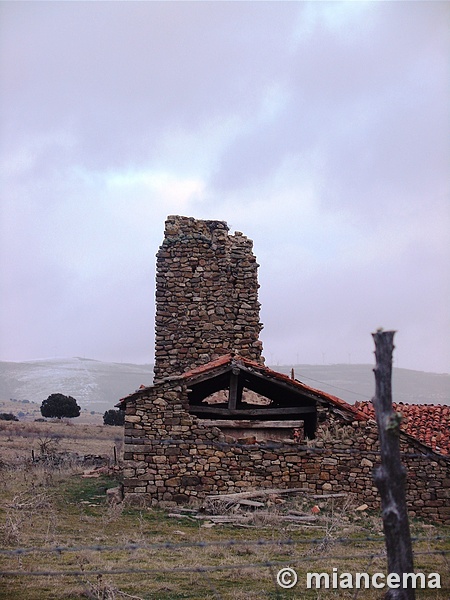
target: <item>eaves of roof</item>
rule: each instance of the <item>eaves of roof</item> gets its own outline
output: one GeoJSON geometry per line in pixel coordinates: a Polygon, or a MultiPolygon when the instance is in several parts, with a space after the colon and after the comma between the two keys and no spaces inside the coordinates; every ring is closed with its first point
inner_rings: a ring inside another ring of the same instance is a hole
{"type": "Polygon", "coordinates": [[[172,381],[175,382],[195,383],[196,378],[203,377],[208,374],[214,377],[215,372],[221,370],[225,367],[233,367],[242,368],[251,372],[255,372],[262,376],[274,381],[289,385],[295,390],[315,396],[319,402],[331,405],[331,407],[339,410],[343,412],[354,420],[363,421],[367,421],[370,417],[350,404],[339,398],[309,386],[296,379],[293,379],[286,375],[275,371],[257,362],[238,355],[227,354],[205,364],[194,368],[178,376],[172,376],[161,380],[157,382],[152,386],[141,386],[140,389],[126,397],[121,399],[117,406],[122,407],[129,401],[143,395],[148,389],[152,388],[156,385],[172,381]]]}

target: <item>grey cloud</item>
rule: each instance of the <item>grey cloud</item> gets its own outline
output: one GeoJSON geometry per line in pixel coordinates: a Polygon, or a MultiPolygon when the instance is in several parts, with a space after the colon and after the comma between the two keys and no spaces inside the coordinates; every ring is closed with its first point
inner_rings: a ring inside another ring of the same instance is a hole
{"type": "Polygon", "coordinates": [[[262,86],[276,74],[277,52],[272,52],[296,7],[287,6],[242,4],[238,11],[228,3],[50,3],[28,8],[9,6],[5,11],[9,21],[3,45],[7,89],[14,97],[5,98],[15,105],[8,105],[6,130],[38,131],[62,127],[73,128],[79,139],[78,157],[100,164],[110,161],[120,164],[143,160],[156,151],[158,134],[167,126],[195,127],[207,116],[227,112],[252,110],[262,86]],[[19,47],[14,43],[18,36],[24,42],[19,47]]]}
{"type": "Polygon", "coordinates": [[[312,154],[317,153],[316,168],[320,179],[326,178],[322,202],[332,208],[337,195],[341,204],[371,218],[378,209],[400,201],[417,203],[439,183],[443,188],[442,174],[449,162],[449,148],[446,124],[449,105],[444,82],[448,79],[445,49],[448,36],[443,19],[444,6],[431,7],[423,3],[409,5],[388,3],[378,7],[378,20],[364,33],[348,24],[348,30],[331,32],[323,25],[300,41],[284,75],[283,83],[290,92],[290,100],[275,119],[240,135],[224,152],[210,185],[231,191],[249,181],[271,178],[286,156],[295,156],[300,166],[312,154]]]}
{"type": "Polygon", "coordinates": [[[313,272],[302,272],[301,265],[293,269],[287,260],[284,270],[278,272],[261,268],[261,299],[263,303],[262,317],[265,326],[263,333],[267,359],[271,354],[283,363],[293,361],[298,353],[300,362],[322,362],[322,351],[326,356],[326,363],[348,362],[348,353],[362,362],[371,363],[373,347],[369,333],[380,327],[398,330],[398,352],[405,362],[401,366],[419,369],[445,371],[450,357],[448,345],[440,332],[441,325],[449,320],[447,302],[450,282],[442,279],[442,272],[435,255],[419,247],[415,252],[406,257],[400,255],[384,261],[380,260],[370,267],[352,265],[336,270],[333,265],[313,272]],[[415,358],[405,356],[413,348],[415,358]]]}
{"type": "Polygon", "coordinates": [[[192,216],[223,219],[254,239],[260,268],[266,353],[292,361],[299,352],[304,362],[344,360],[350,352],[355,362],[372,360],[370,330],[379,326],[398,328],[410,366],[448,371],[448,347],[442,333],[448,325],[448,162],[448,3],[108,2],[5,2],[0,6],[1,146],[2,176],[1,256],[3,294],[8,297],[3,323],[4,358],[29,358],[56,353],[112,360],[150,360],[152,355],[154,255],[161,240],[165,214],[185,211],[192,216]],[[164,189],[164,176],[175,181],[173,189],[164,189]],[[182,181],[191,179],[197,183],[189,188],[182,181]]]}

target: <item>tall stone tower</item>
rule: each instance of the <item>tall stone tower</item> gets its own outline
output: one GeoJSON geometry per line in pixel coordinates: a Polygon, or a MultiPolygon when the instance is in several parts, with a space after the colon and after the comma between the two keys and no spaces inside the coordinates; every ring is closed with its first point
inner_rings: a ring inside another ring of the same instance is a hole
{"type": "Polygon", "coordinates": [[[236,353],[260,363],[264,362],[259,334],[262,328],[259,318],[260,306],[258,299],[257,263],[252,251],[253,242],[239,232],[230,236],[227,224],[222,221],[199,220],[181,216],[170,216],[166,219],[164,240],[157,254],[156,297],[156,316],[155,327],[156,335],[154,380],[180,374],[231,352],[236,353]]]}

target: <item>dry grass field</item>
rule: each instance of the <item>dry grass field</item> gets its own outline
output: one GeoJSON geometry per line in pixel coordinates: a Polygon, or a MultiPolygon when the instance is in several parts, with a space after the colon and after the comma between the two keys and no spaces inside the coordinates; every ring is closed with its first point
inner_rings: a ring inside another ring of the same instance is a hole
{"type": "MultiPolygon", "coordinates": [[[[107,599],[180,599],[207,600],[214,598],[231,600],[356,598],[372,600],[382,597],[380,590],[370,589],[306,589],[306,572],[311,571],[332,573],[333,566],[342,572],[386,572],[381,521],[379,515],[358,510],[351,497],[316,500],[299,495],[288,498],[269,498],[263,509],[251,509],[251,519],[245,526],[219,525],[206,518],[196,519],[194,513],[176,508],[133,506],[123,503],[112,505],[106,501],[106,489],[118,486],[121,470],[114,463],[114,446],[121,453],[122,428],[71,422],[22,423],[0,421],[0,571],[9,575],[0,575],[0,600],[107,599]],[[290,590],[283,590],[274,582],[278,570],[288,564],[298,572],[298,584],[290,590]],[[316,521],[286,522],[280,518],[288,512],[309,515],[316,502],[321,509],[316,521]],[[93,471],[92,463],[81,460],[85,455],[103,456],[104,467],[93,471]],[[169,511],[183,512],[183,516],[171,517],[169,511]]],[[[416,598],[446,600],[450,597],[449,578],[449,542],[450,528],[413,520],[411,525],[414,542],[416,572],[440,572],[442,588],[438,590],[416,590],[416,598]]],[[[210,511],[229,514],[237,509],[215,504],[210,511]]]]}
{"type": "Polygon", "coordinates": [[[58,455],[76,455],[80,456],[89,455],[101,455],[108,457],[114,457],[114,445],[118,451],[122,449],[123,437],[122,428],[89,423],[80,423],[70,419],[65,419],[60,421],[30,422],[22,422],[0,421],[0,460],[9,464],[21,464],[32,458],[32,451],[36,457],[49,452],[58,455]]]}
{"type": "MultiPolygon", "coordinates": [[[[21,422],[33,422],[42,417],[40,410],[41,403],[25,400],[18,400],[12,399],[6,400],[0,400],[0,413],[11,413],[19,417],[21,422]]],[[[86,408],[82,408],[80,416],[76,418],[76,424],[103,424],[103,412],[98,412],[89,410],[86,408]]],[[[110,404],[107,409],[113,408],[110,404]]]]}

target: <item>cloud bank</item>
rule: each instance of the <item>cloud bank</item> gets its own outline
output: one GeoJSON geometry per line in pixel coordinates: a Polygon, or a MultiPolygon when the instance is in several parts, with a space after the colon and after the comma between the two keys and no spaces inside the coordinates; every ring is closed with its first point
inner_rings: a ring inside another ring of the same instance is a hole
{"type": "Polygon", "coordinates": [[[123,362],[153,362],[153,339],[155,254],[162,239],[165,216],[172,214],[221,219],[253,239],[260,268],[264,353],[269,364],[300,363],[373,362],[371,332],[381,326],[397,330],[396,366],[424,370],[450,372],[449,315],[449,93],[449,7],[447,2],[378,3],[374,2],[94,2],[3,2],[0,8],[1,241],[0,252],[2,301],[0,359],[21,360],[52,356],[81,356],[123,362]]]}

